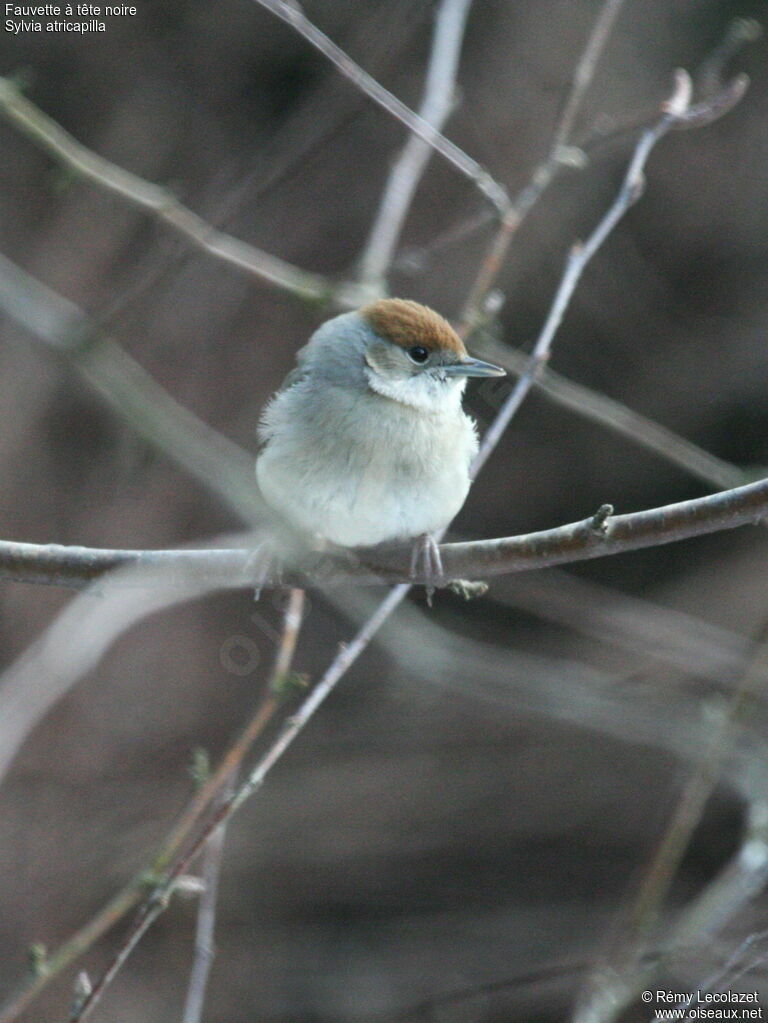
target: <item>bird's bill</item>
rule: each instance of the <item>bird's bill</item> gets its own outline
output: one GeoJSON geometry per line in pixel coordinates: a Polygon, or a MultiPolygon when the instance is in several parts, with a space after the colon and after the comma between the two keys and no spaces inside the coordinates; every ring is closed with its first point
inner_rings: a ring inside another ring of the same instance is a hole
{"type": "Polygon", "coordinates": [[[441,367],[442,371],[449,376],[482,377],[497,377],[506,375],[506,370],[499,366],[473,358],[469,357],[460,362],[441,367]]]}

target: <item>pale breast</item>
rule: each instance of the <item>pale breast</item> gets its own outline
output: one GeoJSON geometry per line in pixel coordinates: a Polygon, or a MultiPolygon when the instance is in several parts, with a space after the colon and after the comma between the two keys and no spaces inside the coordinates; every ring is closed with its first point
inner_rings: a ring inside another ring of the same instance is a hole
{"type": "Polygon", "coordinates": [[[433,533],[449,523],[464,503],[469,486],[468,468],[478,445],[474,423],[458,406],[443,415],[430,415],[369,394],[359,396],[343,391],[314,400],[310,385],[300,384],[277,396],[266,411],[261,433],[268,442],[257,462],[257,478],[265,500],[303,531],[318,534],[341,546],[365,546],[433,533]]]}

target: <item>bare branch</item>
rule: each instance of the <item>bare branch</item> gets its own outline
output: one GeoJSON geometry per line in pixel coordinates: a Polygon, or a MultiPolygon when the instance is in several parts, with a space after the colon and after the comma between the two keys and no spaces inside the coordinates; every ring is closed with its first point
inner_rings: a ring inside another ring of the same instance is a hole
{"type": "MultiPolygon", "coordinates": [[[[0,77],[0,113],[33,142],[64,165],[75,175],[121,197],[137,208],[146,211],[203,251],[301,299],[310,300],[327,300],[335,294],[335,286],[321,276],[305,271],[258,248],[218,230],[182,204],[169,190],[149,182],[111,163],[85,147],[22,95],[11,80],[0,77]]],[[[343,300],[353,305],[358,304],[350,295],[343,300]]],[[[340,295],[346,294],[342,285],[339,290],[340,295]]]]}
{"type": "MultiPolygon", "coordinates": [[[[203,851],[203,866],[201,874],[203,889],[199,899],[195,941],[195,954],[187,991],[182,1023],[201,1023],[208,981],[215,954],[214,941],[218,888],[223,856],[227,824],[223,823],[209,836],[203,851]]],[[[221,799],[226,802],[234,786],[234,777],[222,789],[221,799]]]]}
{"type": "MultiPolygon", "coordinates": [[[[430,144],[414,133],[408,140],[391,171],[361,262],[361,280],[369,287],[378,288],[388,269],[415,191],[432,151],[430,144]]],[[[456,76],[466,20],[471,0],[442,0],[437,16],[425,90],[419,114],[424,121],[440,132],[453,107],[456,76]]]]}
{"type": "Polygon", "coordinates": [[[585,243],[574,245],[568,257],[563,275],[548,315],[532,352],[526,369],[485,435],[472,468],[473,477],[477,475],[535,381],[541,369],[549,358],[551,344],[582,274],[588,263],[626,212],[641,197],[644,183],[643,173],[645,165],[654,147],[675,124],[683,118],[688,108],[691,88],[689,75],[680,70],[676,74],[675,88],[660,120],[642,134],[636,146],[622,185],[615,200],[585,243]]]}
{"type": "Polygon", "coordinates": [[[357,64],[305,16],[298,5],[288,0],[254,0],[287,23],[331,62],[337,70],[386,111],[404,124],[417,136],[421,138],[464,175],[469,178],[489,201],[503,214],[510,203],[506,191],[484,168],[380,84],[357,64]]]}
{"type": "MultiPolygon", "coordinates": [[[[534,171],[530,181],[512,200],[487,251],[464,308],[460,331],[465,337],[477,326],[483,315],[483,307],[502,266],[513,237],[525,218],[561,170],[567,166],[581,168],[586,162],[585,146],[571,144],[570,135],[578,109],[594,73],[596,63],[609,35],[611,26],[622,4],[606,0],[575,74],[571,93],[567,101],[548,155],[534,171]]],[[[713,55],[704,99],[691,106],[689,94],[684,116],[677,118],[673,126],[676,130],[702,127],[721,117],[740,101],[749,84],[747,76],[738,74],[731,82],[723,83],[719,77],[725,62],[743,45],[759,37],[759,28],[749,19],[736,19],[730,26],[724,42],[713,55]]],[[[636,125],[624,125],[619,132],[636,125]]]]}
{"type": "Polygon", "coordinates": [[[549,153],[535,169],[528,184],[514,198],[489,246],[464,307],[461,332],[465,335],[471,332],[482,313],[484,302],[499,274],[513,237],[525,218],[560,171],[566,166],[579,166],[578,152],[569,152],[571,134],[584,97],[593,79],[597,65],[624,0],[604,0],[584,50],[574,72],[571,88],[555,130],[549,153]]]}
{"type": "MultiPolygon", "coordinates": [[[[441,545],[440,551],[447,578],[484,578],[533,570],[652,547],[748,525],[762,524],[768,514],[768,478],[729,490],[657,508],[621,515],[604,512],[599,525],[594,515],[573,523],[519,536],[441,545]]],[[[230,589],[255,585],[252,548],[193,550],[114,550],[0,541],[0,578],[80,588],[126,565],[157,573],[158,585],[183,587],[189,575],[212,589],[230,589]]],[[[271,577],[264,582],[266,588],[290,583],[327,588],[350,583],[373,585],[411,580],[409,548],[372,548],[321,554],[310,550],[298,555],[281,579],[271,577]]]]}
{"type": "Polygon", "coordinates": [[[558,150],[569,144],[577,117],[587,91],[592,83],[598,62],[603,52],[618,14],[623,6],[625,0],[605,0],[601,8],[585,48],[574,72],[571,90],[564,105],[559,122],[554,133],[551,158],[556,159],[558,150]]]}

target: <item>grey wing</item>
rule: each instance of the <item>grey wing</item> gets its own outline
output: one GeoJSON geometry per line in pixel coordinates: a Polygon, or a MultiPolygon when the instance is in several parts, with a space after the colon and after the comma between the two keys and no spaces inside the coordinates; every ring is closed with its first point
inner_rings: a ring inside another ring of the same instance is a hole
{"type": "Polygon", "coordinates": [[[287,375],[275,395],[275,397],[292,387],[306,378],[309,374],[307,363],[307,358],[311,342],[307,342],[296,354],[296,365],[287,375]]]}
{"type": "Polygon", "coordinates": [[[276,407],[280,405],[280,399],[284,397],[286,393],[298,384],[304,381],[311,375],[307,363],[307,352],[309,343],[300,349],[296,357],[297,364],[287,375],[278,389],[264,408],[257,431],[258,437],[262,444],[269,440],[273,430],[276,407]]]}

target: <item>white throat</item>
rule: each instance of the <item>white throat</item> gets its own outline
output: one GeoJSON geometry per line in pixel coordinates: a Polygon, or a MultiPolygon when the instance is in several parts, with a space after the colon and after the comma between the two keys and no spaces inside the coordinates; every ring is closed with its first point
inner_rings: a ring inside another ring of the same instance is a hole
{"type": "Polygon", "coordinates": [[[440,414],[453,413],[461,407],[461,399],[466,383],[466,377],[440,377],[430,372],[420,373],[406,379],[392,379],[384,377],[366,365],[365,372],[370,388],[379,394],[392,400],[431,414],[440,414]]]}

